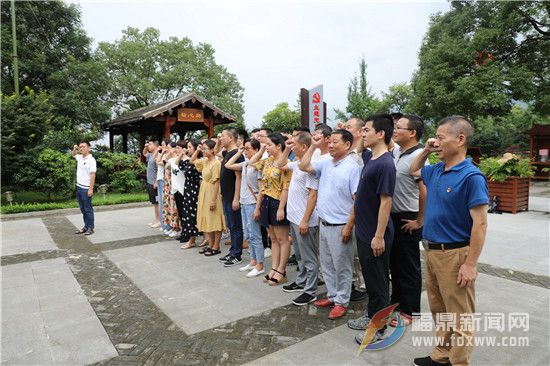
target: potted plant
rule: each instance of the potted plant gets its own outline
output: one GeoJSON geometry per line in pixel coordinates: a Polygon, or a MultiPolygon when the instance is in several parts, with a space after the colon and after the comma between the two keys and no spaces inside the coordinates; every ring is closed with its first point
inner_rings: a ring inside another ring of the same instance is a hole
{"type": "Polygon", "coordinates": [[[480,163],[478,167],[488,180],[489,195],[491,200],[496,197],[498,201],[497,210],[500,211],[515,213],[522,210],[528,210],[529,192],[529,179],[533,174],[529,160],[510,153],[506,153],[501,158],[491,157],[481,159],[480,163]]]}

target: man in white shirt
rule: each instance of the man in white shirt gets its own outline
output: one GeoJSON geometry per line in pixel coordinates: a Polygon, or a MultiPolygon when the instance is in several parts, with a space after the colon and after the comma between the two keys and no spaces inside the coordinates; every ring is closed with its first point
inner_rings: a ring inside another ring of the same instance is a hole
{"type": "Polygon", "coordinates": [[[92,203],[93,190],[96,176],[96,161],[90,152],[90,143],[87,141],[83,141],[78,146],[74,144],[72,151],[72,156],[77,160],[77,190],[76,194],[80,209],[83,215],[84,227],[76,232],[77,234],[92,235],[94,232],[94,213],[92,203]],[[78,154],[78,150],[80,150],[80,154],[78,154]]]}

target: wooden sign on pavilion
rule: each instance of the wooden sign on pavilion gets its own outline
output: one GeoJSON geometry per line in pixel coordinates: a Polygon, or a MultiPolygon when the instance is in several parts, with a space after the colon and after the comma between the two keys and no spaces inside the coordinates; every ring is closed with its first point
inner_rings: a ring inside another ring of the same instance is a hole
{"type": "Polygon", "coordinates": [[[145,137],[153,137],[159,141],[163,138],[169,138],[170,134],[177,133],[182,139],[188,131],[206,130],[209,137],[214,135],[214,126],[221,124],[227,124],[236,122],[236,118],[193,93],[188,93],[183,96],[170,100],[131,111],[120,116],[106,123],[105,128],[109,133],[109,146],[112,151],[114,147],[114,136],[122,134],[123,152],[128,152],[128,134],[136,132],[139,134],[140,146],[144,147],[145,137]]]}

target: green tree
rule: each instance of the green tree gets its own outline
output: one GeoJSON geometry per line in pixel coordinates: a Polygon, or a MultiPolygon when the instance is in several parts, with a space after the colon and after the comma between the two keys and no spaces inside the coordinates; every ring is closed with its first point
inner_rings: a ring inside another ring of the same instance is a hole
{"type": "MultiPolygon", "coordinates": [[[[94,137],[99,137],[100,124],[110,117],[110,106],[103,97],[110,81],[99,63],[95,62],[91,50],[91,40],[82,28],[80,11],[78,6],[60,1],[16,1],[15,5],[19,68],[19,77],[21,88],[27,87],[38,92],[47,92],[57,118],[52,126],[53,132],[65,129],[72,129],[95,132],[94,137]]],[[[10,1],[2,1],[0,5],[1,15],[1,52],[2,62],[1,71],[2,93],[6,95],[13,93],[13,59],[12,54],[10,1]]],[[[76,141],[67,141],[67,148],[76,141]]]]}
{"type": "Polygon", "coordinates": [[[36,158],[26,167],[16,174],[16,181],[23,185],[40,192],[46,192],[51,201],[55,196],[62,197],[69,197],[74,190],[76,184],[75,179],[76,163],[74,158],[70,154],[61,152],[47,148],[40,152],[36,158]]]}
{"type": "Polygon", "coordinates": [[[379,105],[379,111],[391,113],[397,112],[404,113],[410,112],[409,104],[411,99],[413,95],[413,91],[411,86],[407,83],[398,83],[390,86],[388,92],[382,92],[382,98],[379,105]]]}
{"type": "Polygon", "coordinates": [[[174,98],[189,92],[195,92],[225,111],[237,117],[238,121],[242,126],[244,110],[243,103],[243,90],[235,75],[227,71],[225,67],[216,63],[213,49],[209,44],[201,43],[196,45],[188,38],[171,37],[167,40],[161,40],[159,30],[150,27],[141,32],[138,28],[129,27],[122,32],[122,38],[112,43],[104,42],[99,43],[97,57],[103,64],[112,83],[109,92],[109,97],[113,103],[116,114],[174,98]]]}
{"type": "Polygon", "coordinates": [[[54,108],[47,93],[36,93],[27,87],[18,95],[2,95],[2,115],[1,154],[3,162],[1,166],[2,185],[8,185],[14,182],[14,175],[30,165],[42,148],[43,137],[50,131],[57,118],[53,112],[54,108]]]}
{"type": "Polygon", "coordinates": [[[299,110],[291,109],[288,103],[283,102],[276,105],[274,109],[268,112],[263,116],[262,127],[270,128],[274,131],[279,132],[292,132],[293,128],[297,127],[301,125],[301,115],[299,110]]]}
{"type": "Polygon", "coordinates": [[[419,68],[411,80],[414,93],[411,103],[413,109],[432,122],[450,114],[462,114],[474,119],[479,116],[506,116],[517,100],[522,101],[531,106],[536,114],[550,114],[550,2],[453,1],[449,12],[433,16],[419,53],[419,68]]]}
{"type": "Polygon", "coordinates": [[[335,109],[337,119],[346,120],[352,116],[358,117],[365,119],[369,115],[378,111],[380,107],[380,102],[372,92],[371,88],[367,80],[367,65],[365,59],[361,58],[359,65],[359,76],[355,75],[351,80],[348,86],[347,101],[347,105],[344,111],[337,109],[335,109]]]}

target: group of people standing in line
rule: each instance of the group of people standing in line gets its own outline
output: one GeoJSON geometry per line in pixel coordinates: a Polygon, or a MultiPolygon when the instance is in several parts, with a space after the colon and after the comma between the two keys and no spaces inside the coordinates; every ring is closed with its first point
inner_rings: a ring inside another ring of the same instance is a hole
{"type": "MultiPolygon", "coordinates": [[[[475,313],[474,283],[477,276],[477,261],[484,243],[487,225],[488,190],[485,178],[465,154],[474,132],[471,122],[463,116],[451,116],[440,121],[435,138],[428,138],[424,146],[420,144],[425,124],[417,115],[375,114],[366,119],[352,118],[333,130],[327,124],[319,124],[313,132],[299,126],[290,134],[275,133],[267,128],[253,130],[250,138],[233,128],[224,128],[216,139],[169,142],[148,141],[144,151],[147,159],[147,179],[150,201],[154,204],[156,222],[149,224],[180,240],[182,250],[198,246],[205,257],[221,255],[220,240],[223,231],[229,229],[231,241],[230,253],[218,258],[227,268],[241,263],[244,238],[249,242],[250,261],[238,269],[250,277],[263,276],[263,281],[273,287],[287,282],[286,269],[292,246],[299,265],[299,272],[295,281],[282,287],[283,291],[301,293],[292,302],[298,306],[310,304],[322,308],[330,308],[329,319],[336,319],[345,315],[350,302],[369,297],[364,316],[347,321],[349,328],[362,331],[355,338],[361,342],[374,314],[394,303],[404,323],[409,325],[419,311],[422,282],[419,242],[424,244],[428,298],[435,321],[437,313],[454,313],[458,320],[475,313]],[[264,268],[265,250],[268,237],[271,244],[271,268],[264,268]],[[321,280],[326,284],[327,296],[318,300],[316,290],[321,280]],[[441,161],[431,166],[425,161],[431,153],[436,153],[441,161]],[[201,244],[196,241],[201,232],[205,239],[201,244]]],[[[473,337],[473,330],[462,325],[435,328],[439,342],[430,356],[413,360],[415,365],[468,365],[473,346],[467,341],[473,337]],[[458,337],[466,338],[465,342],[449,342],[458,337]]],[[[384,325],[375,334],[373,342],[388,335],[384,325]]]]}

